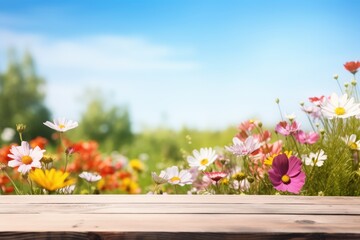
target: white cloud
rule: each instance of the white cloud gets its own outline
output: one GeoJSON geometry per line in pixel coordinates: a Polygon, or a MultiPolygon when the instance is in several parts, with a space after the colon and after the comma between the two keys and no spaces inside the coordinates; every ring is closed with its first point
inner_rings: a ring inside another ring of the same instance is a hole
{"type": "MultiPolygon", "coordinates": [[[[11,46],[21,53],[27,49],[34,56],[40,75],[44,76],[47,81],[47,103],[56,117],[69,117],[77,119],[84,107],[81,97],[88,88],[97,89],[107,95],[113,95],[109,98],[112,104],[128,105],[137,129],[143,125],[156,125],[160,124],[162,117],[165,113],[175,119],[179,119],[179,112],[174,111],[182,102],[182,95],[176,93],[182,86],[186,88],[183,80],[191,82],[196,71],[200,68],[200,64],[193,60],[193,53],[188,49],[181,49],[152,43],[143,38],[118,36],[95,36],[61,39],[52,39],[42,35],[0,30],[0,53],[5,52],[11,46]]],[[[180,126],[186,122],[176,121],[172,126],[180,126]]]]}
{"type": "Polygon", "coordinates": [[[110,72],[129,71],[138,71],[177,70],[181,71],[197,69],[200,65],[196,62],[191,60],[179,60],[182,54],[179,50],[153,43],[138,37],[130,37],[106,35],[102,36],[94,36],[66,39],[58,39],[54,40],[40,35],[19,33],[1,30],[0,33],[0,48],[5,49],[9,47],[13,47],[17,49],[28,49],[34,56],[40,67],[58,71],[106,71],[110,72]]]}

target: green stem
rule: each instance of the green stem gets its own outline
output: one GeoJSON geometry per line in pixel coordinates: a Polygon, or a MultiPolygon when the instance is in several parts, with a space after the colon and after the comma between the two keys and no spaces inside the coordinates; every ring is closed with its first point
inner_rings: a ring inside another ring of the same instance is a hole
{"type": "Polygon", "coordinates": [[[177,193],[177,186],[178,185],[174,184],[174,189],[176,195],[177,193]]]}
{"type": "Polygon", "coordinates": [[[64,172],[66,172],[68,161],[69,155],[67,154],[66,153],[65,162],[64,172]]]}
{"type": "Polygon", "coordinates": [[[336,80],[337,83],[341,92],[342,95],[343,93],[343,92],[340,84],[338,80],[336,80]]]}
{"type": "Polygon", "coordinates": [[[294,136],[292,135],[291,134],[291,139],[292,139],[295,146],[297,150],[299,158],[301,156],[298,146],[296,142],[296,140],[294,136]]]}
{"type": "Polygon", "coordinates": [[[280,116],[282,120],[283,122],[284,120],[283,115],[281,110],[280,105],[281,104],[277,103],[280,114],[280,116]]]}
{"type": "Polygon", "coordinates": [[[353,171],[357,171],[358,170],[359,162],[359,151],[355,150],[354,152],[353,150],[353,171]]]}
{"type": "Polygon", "coordinates": [[[30,187],[30,194],[34,194],[32,181],[28,178],[27,177],[27,181],[30,187]]]}
{"type": "Polygon", "coordinates": [[[92,193],[91,189],[92,191],[91,187],[91,183],[89,181],[88,184],[89,194],[92,194],[91,191],[92,193]]]}
{"type": "Polygon", "coordinates": [[[21,143],[23,140],[22,133],[19,132],[19,136],[21,143]]]}
{"type": "Polygon", "coordinates": [[[219,181],[217,181],[216,184],[217,193],[220,194],[221,192],[219,184],[219,181]]]}
{"type": "Polygon", "coordinates": [[[306,114],[312,128],[315,133],[316,131],[311,120],[309,116],[309,114],[306,114]]]}
{"type": "Polygon", "coordinates": [[[5,170],[3,171],[6,176],[7,178],[8,176],[8,178],[11,182],[14,187],[15,191],[17,195],[20,195],[21,193],[17,187],[15,183],[5,170]]]}

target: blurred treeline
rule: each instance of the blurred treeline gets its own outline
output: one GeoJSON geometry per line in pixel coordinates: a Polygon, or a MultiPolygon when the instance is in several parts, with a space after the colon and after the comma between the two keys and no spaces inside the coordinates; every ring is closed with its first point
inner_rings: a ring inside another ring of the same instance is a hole
{"type": "MultiPolygon", "coordinates": [[[[223,146],[230,143],[236,132],[235,126],[223,131],[202,131],[185,128],[177,131],[160,127],[155,129],[148,129],[138,133],[132,132],[131,119],[127,107],[108,104],[101,95],[92,93],[86,95],[91,96],[86,103],[79,119],[73,119],[79,121],[79,127],[66,133],[67,137],[73,141],[88,140],[94,140],[98,142],[101,150],[108,155],[114,151],[121,153],[131,158],[135,158],[144,153],[148,156],[149,161],[147,162],[148,170],[152,170],[168,166],[183,159],[183,154],[197,148],[223,146]]],[[[0,75],[0,134],[6,128],[15,128],[16,123],[22,123],[28,125],[24,137],[29,140],[39,136],[44,137],[51,141],[52,131],[41,123],[53,119],[51,111],[45,104],[44,100],[46,96],[46,82],[44,78],[38,75],[33,58],[28,52],[19,58],[14,51],[10,51],[6,68],[0,75]]],[[[19,142],[16,133],[11,141],[19,142]]],[[[6,143],[1,139],[1,144],[6,143]]]]}

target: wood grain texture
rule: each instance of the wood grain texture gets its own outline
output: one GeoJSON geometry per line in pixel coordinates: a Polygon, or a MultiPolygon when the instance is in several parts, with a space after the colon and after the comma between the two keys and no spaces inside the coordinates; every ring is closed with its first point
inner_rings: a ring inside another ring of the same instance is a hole
{"type": "Polygon", "coordinates": [[[130,232],[121,233],[115,232],[114,233],[108,232],[87,232],[83,233],[77,232],[19,232],[16,233],[12,232],[0,232],[0,239],[7,240],[13,240],[14,238],[31,240],[35,239],[39,240],[54,239],[78,239],[83,240],[87,239],[96,240],[106,239],[111,240],[115,239],[130,240],[180,240],[238,240],[236,239],[245,240],[307,240],[311,239],[318,240],[329,239],[327,240],[338,239],[345,240],[354,239],[358,239],[358,235],[352,234],[338,234],[316,233],[298,234],[300,233],[247,233],[240,234],[232,233],[186,233],[184,232],[180,233],[158,232],[140,232],[142,233],[130,232]]]}
{"type": "Polygon", "coordinates": [[[223,195],[202,196],[172,195],[155,196],[150,195],[65,195],[33,196],[0,196],[0,239],[7,239],[19,238],[24,239],[78,239],[360,239],[360,198],[354,197],[311,197],[289,196],[245,196],[223,195]]]}

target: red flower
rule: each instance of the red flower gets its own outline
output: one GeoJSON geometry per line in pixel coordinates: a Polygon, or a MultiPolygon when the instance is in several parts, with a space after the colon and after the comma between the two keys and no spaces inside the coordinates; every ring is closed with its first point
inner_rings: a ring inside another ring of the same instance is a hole
{"type": "Polygon", "coordinates": [[[318,106],[319,106],[323,103],[325,99],[324,98],[326,97],[322,96],[320,97],[310,97],[309,100],[310,102],[318,106]]]}
{"type": "Polygon", "coordinates": [[[4,175],[0,175],[0,188],[3,193],[12,193],[14,190],[15,189],[11,186],[9,186],[10,180],[4,175]]]}
{"type": "Polygon", "coordinates": [[[346,62],[344,65],[345,69],[352,73],[353,74],[355,74],[360,67],[360,62],[358,61],[354,62],[356,61],[352,61],[350,62],[346,62]]]}

